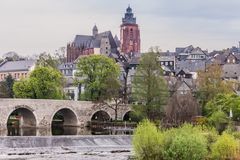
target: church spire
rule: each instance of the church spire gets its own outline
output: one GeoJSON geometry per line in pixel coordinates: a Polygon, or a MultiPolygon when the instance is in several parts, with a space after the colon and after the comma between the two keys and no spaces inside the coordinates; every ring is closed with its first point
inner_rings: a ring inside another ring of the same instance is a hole
{"type": "Polygon", "coordinates": [[[136,24],[136,17],[135,19],[134,15],[132,11],[132,7],[131,9],[130,4],[126,10],[126,12],[124,18],[122,18],[122,23],[125,24],[136,24]]]}
{"type": "Polygon", "coordinates": [[[96,25],[97,24],[95,24],[92,30],[92,33],[95,38],[98,33],[98,29],[96,25]]]}

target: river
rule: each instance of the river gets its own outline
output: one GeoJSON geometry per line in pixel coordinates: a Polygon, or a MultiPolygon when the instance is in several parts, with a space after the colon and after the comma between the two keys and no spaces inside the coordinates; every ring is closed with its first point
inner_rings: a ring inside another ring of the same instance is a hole
{"type": "Polygon", "coordinates": [[[52,129],[42,128],[33,128],[27,127],[29,128],[15,127],[10,127],[10,126],[3,132],[2,136],[54,136],[73,135],[131,135],[133,132],[133,130],[124,128],[94,128],[86,127],[82,128],[78,127],[69,127],[57,126],[50,128],[52,129]]]}
{"type": "Polygon", "coordinates": [[[9,160],[46,160],[94,160],[128,160],[132,155],[132,149],[131,142],[132,136],[126,135],[85,135],[83,136],[26,136],[16,137],[14,136],[0,137],[0,159],[9,160]]]}

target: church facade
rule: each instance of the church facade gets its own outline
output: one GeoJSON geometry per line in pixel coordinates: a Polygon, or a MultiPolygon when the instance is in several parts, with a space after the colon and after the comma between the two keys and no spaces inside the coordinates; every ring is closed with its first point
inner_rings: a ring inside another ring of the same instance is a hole
{"type": "Polygon", "coordinates": [[[92,30],[92,35],[76,35],[74,41],[68,44],[67,47],[67,63],[71,63],[78,59],[80,56],[84,56],[94,54],[102,54],[107,56],[111,56],[115,54],[119,55],[120,53],[125,55],[128,56],[133,54],[135,55],[140,54],[140,31],[138,26],[136,23],[136,18],[135,18],[131,8],[129,6],[126,11],[124,18],[122,18],[122,21],[120,33],[120,41],[116,35],[114,38],[111,32],[112,31],[108,31],[100,33],[99,34],[97,26],[95,25],[92,30]]]}

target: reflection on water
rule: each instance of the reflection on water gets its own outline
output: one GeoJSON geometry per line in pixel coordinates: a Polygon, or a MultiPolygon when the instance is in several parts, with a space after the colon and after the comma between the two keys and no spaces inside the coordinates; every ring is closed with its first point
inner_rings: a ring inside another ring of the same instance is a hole
{"type": "Polygon", "coordinates": [[[36,128],[27,128],[15,127],[9,126],[8,129],[8,136],[36,136],[36,130],[37,132],[36,128]]]}
{"type": "Polygon", "coordinates": [[[78,128],[76,127],[69,127],[57,126],[53,126],[52,129],[52,135],[78,135],[78,128]]]}
{"type": "Polygon", "coordinates": [[[131,130],[127,130],[123,128],[117,129],[95,128],[91,128],[69,127],[57,126],[53,126],[52,129],[47,129],[41,128],[42,129],[31,128],[11,127],[13,126],[7,128],[7,136],[49,136],[54,135],[52,136],[67,135],[127,135],[125,134],[129,135],[133,134],[133,131],[131,130]]]}

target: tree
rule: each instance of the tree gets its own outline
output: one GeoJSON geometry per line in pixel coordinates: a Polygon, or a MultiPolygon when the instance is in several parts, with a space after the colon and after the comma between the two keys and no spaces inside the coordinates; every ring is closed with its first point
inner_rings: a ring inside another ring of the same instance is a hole
{"type": "Polygon", "coordinates": [[[14,83],[13,89],[15,97],[18,98],[28,98],[37,99],[37,97],[36,97],[34,89],[32,85],[28,79],[23,79],[19,81],[14,83]]]}
{"type": "Polygon", "coordinates": [[[128,88],[129,90],[128,82],[130,66],[129,62],[125,62],[127,63],[124,63],[123,67],[124,71],[123,76],[123,103],[127,104],[128,102],[129,104],[129,93],[130,95],[128,88]]]}
{"type": "Polygon", "coordinates": [[[240,113],[240,97],[235,94],[219,94],[216,96],[206,104],[205,111],[206,111],[206,115],[209,117],[216,112],[221,111],[228,115],[230,114],[230,110],[232,110],[233,115],[232,119],[236,121],[239,121],[240,113]]]}
{"type": "Polygon", "coordinates": [[[217,64],[215,64],[208,66],[206,69],[206,71],[199,71],[198,74],[197,82],[198,84],[198,89],[197,96],[204,110],[203,109],[203,114],[207,114],[205,112],[205,108],[204,108],[207,102],[212,99],[219,93],[233,93],[232,84],[226,81],[223,81],[222,76],[222,71],[221,66],[217,64]]]}
{"type": "Polygon", "coordinates": [[[78,82],[82,84],[83,84],[85,88],[85,93],[86,100],[98,101],[101,100],[101,97],[104,97],[106,92],[105,90],[109,88],[108,86],[109,84],[109,79],[116,81],[116,79],[118,79],[120,72],[119,66],[116,64],[114,60],[103,55],[91,55],[89,56],[80,58],[79,62],[77,64],[77,71],[76,76],[80,78],[81,79],[83,79],[78,82]]]}
{"type": "Polygon", "coordinates": [[[62,99],[63,97],[63,84],[64,80],[63,79],[63,75],[58,71],[50,67],[38,67],[29,75],[31,76],[27,79],[22,80],[18,82],[15,82],[13,87],[14,93],[17,98],[24,98],[43,99],[62,99]]]}
{"type": "Polygon", "coordinates": [[[165,110],[166,114],[166,118],[167,122],[173,124],[177,125],[177,126],[187,122],[191,122],[193,117],[199,115],[199,105],[197,102],[195,97],[189,92],[185,94],[180,94],[176,92],[170,97],[169,102],[165,110]]]}
{"type": "Polygon", "coordinates": [[[45,52],[43,53],[41,53],[38,58],[36,65],[38,66],[45,67],[51,67],[57,69],[57,68],[60,63],[58,59],[50,54],[48,54],[45,52]]]}
{"type": "Polygon", "coordinates": [[[137,101],[138,105],[133,105],[133,108],[137,114],[142,115],[142,116],[153,120],[158,119],[160,119],[160,117],[163,112],[163,105],[166,104],[167,99],[168,95],[168,91],[167,86],[162,76],[162,70],[158,61],[157,60],[157,53],[149,52],[151,53],[146,53],[141,57],[139,66],[138,67],[136,73],[134,77],[132,90],[133,98],[137,101]]]}
{"type": "Polygon", "coordinates": [[[103,93],[100,97],[100,104],[101,104],[105,105],[114,110],[115,114],[115,115],[114,119],[117,120],[118,114],[118,110],[120,106],[120,105],[124,103],[124,99],[123,88],[120,83],[118,79],[110,77],[109,76],[106,80],[106,85],[104,89],[103,88],[103,93]]]}
{"type": "Polygon", "coordinates": [[[5,78],[5,80],[0,83],[0,97],[3,98],[13,98],[13,88],[14,80],[10,74],[5,78]]]}

